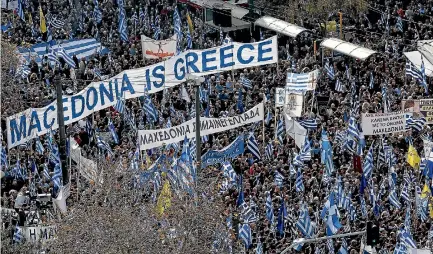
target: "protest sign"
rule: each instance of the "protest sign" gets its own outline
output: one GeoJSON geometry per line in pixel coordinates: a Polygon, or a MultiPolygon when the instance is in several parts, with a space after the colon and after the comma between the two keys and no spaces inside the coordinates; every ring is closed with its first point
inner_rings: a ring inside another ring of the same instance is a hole
{"type": "MultiPolygon", "coordinates": [[[[142,96],[145,91],[152,94],[170,87],[174,87],[186,81],[188,73],[195,73],[198,77],[225,71],[276,63],[278,58],[277,36],[262,41],[253,43],[238,43],[234,42],[213,48],[201,50],[189,50],[166,60],[146,67],[124,71],[107,80],[92,83],[77,94],[70,96],[64,95],[62,99],[63,104],[64,120],[66,125],[73,123],[95,112],[114,105],[119,98],[130,99],[142,96]]],[[[57,112],[57,105],[55,101],[43,108],[30,108],[7,118],[7,132],[8,148],[14,147],[46,133],[50,130],[58,129],[57,112]]]]}
{"type": "Polygon", "coordinates": [[[97,163],[91,160],[86,158],[81,155],[81,149],[74,139],[70,137],[70,148],[71,146],[70,153],[71,159],[76,163],[78,164],[78,169],[81,175],[88,180],[91,181],[97,182],[98,178],[100,182],[100,180],[98,176],[97,163]]]}
{"type": "Polygon", "coordinates": [[[421,99],[420,102],[419,107],[420,107],[419,111],[426,119],[426,123],[429,124],[433,124],[433,99],[421,99]]]}
{"type": "Polygon", "coordinates": [[[245,149],[244,142],[244,135],[241,135],[234,141],[231,144],[224,148],[220,150],[211,150],[207,152],[207,153],[203,155],[201,160],[202,162],[201,167],[204,168],[210,165],[212,165],[223,162],[230,158],[234,158],[243,153],[245,149]]]}
{"type": "Polygon", "coordinates": [[[405,120],[406,113],[402,112],[391,112],[389,113],[373,113],[375,114],[367,113],[363,113],[362,118],[361,125],[364,135],[378,135],[385,134],[389,133],[402,132],[406,131],[405,127],[406,123],[406,118],[405,120]]]}
{"type": "Polygon", "coordinates": [[[277,87],[275,91],[275,107],[280,107],[284,105],[286,101],[287,95],[287,93],[285,97],[285,91],[284,93],[285,88],[279,88],[277,87]]]}
{"type": "Polygon", "coordinates": [[[172,36],[172,37],[165,40],[155,40],[151,38],[141,35],[141,40],[143,53],[143,57],[148,59],[152,59],[167,58],[174,56],[176,52],[176,48],[177,36],[176,34],[172,36]]]}
{"type": "MultiPolygon", "coordinates": [[[[151,130],[139,130],[138,134],[140,150],[144,150],[162,146],[165,144],[170,144],[184,140],[185,136],[189,138],[195,137],[195,119],[192,119],[184,123],[170,128],[151,130]]],[[[200,131],[200,135],[203,136],[221,132],[236,128],[248,124],[263,120],[264,116],[264,112],[263,103],[260,103],[251,109],[237,116],[224,118],[210,118],[200,117],[201,126],[200,131]]]]}
{"type": "Polygon", "coordinates": [[[427,140],[423,140],[424,152],[424,157],[427,158],[428,158],[429,155],[433,148],[433,142],[427,140]]]}
{"type": "Polygon", "coordinates": [[[299,94],[288,94],[287,103],[285,107],[286,112],[289,116],[294,117],[299,117],[302,115],[303,99],[303,95],[299,94]]]}
{"type": "Polygon", "coordinates": [[[42,241],[43,242],[55,239],[56,237],[56,230],[55,226],[38,226],[34,227],[21,227],[23,232],[23,234],[26,240],[32,242],[42,241]]]}

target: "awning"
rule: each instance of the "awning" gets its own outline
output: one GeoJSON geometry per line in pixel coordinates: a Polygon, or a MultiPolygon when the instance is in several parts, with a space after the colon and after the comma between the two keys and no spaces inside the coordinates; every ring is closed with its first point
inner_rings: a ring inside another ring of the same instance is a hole
{"type": "Polygon", "coordinates": [[[365,60],[372,55],[377,53],[377,52],[367,48],[354,44],[339,39],[333,38],[329,38],[322,41],[321,46],[343,54],[346,55],[350,56],[357,59],[364,60],[365,60]]]}
{"type": "Polygon", "coordinates": [[[404,54],[408,59],[420,72],[421,68],[422,59],[424,62],[425,72],[426,76],[431,77],[433,77],[433,64],[431,63],[423,56],[423,60],[421,57],[421,55],[422,55],[420,51],[413,51],[411,52],[404,52],[404,54]]]}
{"type": "Polygon", "coordinates": [[[255,21],[255,25],[257,25],[264,28],[275,31],[275,32],[280,33],[293,38],[297,37],[300,33],[309,31],[308,29],[295,25],[289,23],[272,17],[270,16],[264,16],[255,21]]]}
{"type": "Polygon", "coordinates": [[[217,4],[218,8],[229,9],[231,10],[231,14],[233,18],[241,19],[250,12],[249,11],[249,10],[230,3],[222,2],[224,1],[214,0],[190,0],[189,3],[202,7],[206,8],[211,9],[217,4]]]}

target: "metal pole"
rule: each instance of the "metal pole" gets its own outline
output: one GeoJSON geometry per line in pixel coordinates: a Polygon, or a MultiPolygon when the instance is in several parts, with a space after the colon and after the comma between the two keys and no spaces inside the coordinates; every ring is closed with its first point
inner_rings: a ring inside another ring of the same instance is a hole
{"type": "Polygon", "coordinates": [[[297,245],[307,243],[317,242],[329,239],[345,237],[359,235],[365,234],[366,232],[366,230],[357,232],[342,234],[330,236],[320,237],[319,238],[307,239],[294,243],[293,243],[288,247],[281,252],[281,254],[283,254],[287,252],[292,248],[297,245]]]}
{"type": "Polygon", "coordinates": [[[196,155],[197,169],[201,169],[201,141],[200,130],[201,126],[200,119],[200,80],[196,79],[195,82],[195,87],[196,91],[195,96],[195,108],[196,114],[195,118],[196,126],[196,155]]]}
{"type": "Polygon", "coordinates": [[[69,182],[68,170],[66,162],[66,139],[65,130],[64,115],[63,111],[62,92],[62,87],[58,73],[55,77],[56,92],[57,110],[57,120],[59,131],[60,140],[59,141],[59,150],[62,167],[63,184],[66,185],[65,184],[69,182]]]}

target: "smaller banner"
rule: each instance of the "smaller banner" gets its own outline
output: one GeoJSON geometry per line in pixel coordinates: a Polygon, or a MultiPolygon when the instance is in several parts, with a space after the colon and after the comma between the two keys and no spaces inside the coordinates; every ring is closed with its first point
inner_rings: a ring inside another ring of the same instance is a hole
{"type": "Polygon", "coordinates": [[[319,77],[319,70],[315,70],[308,73],[300,73],[302,74],[294,73],[287,73],[286,84],[286,88],[288,93],[301,94],[309,90],[314,90],[316,86],[318,77],[319,77]]]}
{"type": "Polygon", "coordinates": [[[141,35],[141,40],[143,52],[143,57],[149,59],[162,59],[171,57],[175,55],[176,51],[176,46],[177,36],[175,35],[165,40],[155,40],[151,38],[141,35]]]}
{"type": "Polygon", "coordinates": [[[426,123],[429,124],[433,124],[433,99],[422,99],[421,101],[420,99],[419,107],[420,113],[425,117],[427,121],[426,123]]]}
{"type": "Polygon", "coordinates": [[[210,165],[212,165],[226,161],[229,159],[234,158],[243,153],[244,153],[244,135],[241,135],[234,141],[229,145],[221,150],[211,150],[204,154],[201,159],[202,161],[201,168],[204,168],[210,165]]]}
{"type": "Polygon", "coordinates": [[[56,237],[56,230],[55,226],[37,226],[35,227],[21,227],[23,231],[23,234],[27,241],[33,242],[37,242],[41,241],[43,242],[55,239],[56,237]]]}
{"type": "Polygon", "coordinates": [[[388,113],[376,113],[372,114],[368,113],[363,113],[362,118],[361,125],[364,135],[378,135],[398,132],[402,132],[406,131],[405,127],[406,123],[406,118],[405,120],[406,113],[402,112],[392,112],[388,113]]]}
{"type": "Polygon", "coordinates": [[[428,158],[429,155],[433,148],[433,142],[427,140],[423,140],[424,152],[424,157],[427,158],[428,158]]]}
{"type": "Polygon", "coordinates": [[[285,100],[286,102],[287,94],[285,99],[284,92],[285,89],[283,88],[276,88],[275,103],[275,107],[279,107],[284,106],[285,100]]]}
{"type": "MultiPolygon", "coordinates": [[[[138,135],[140,147],[140,150],[145,150],[181,141],[186,137],[191,138],[195,137],[196,133],[195,118],[176,126],[169,128],[153,130],[139,130],[138,135]]],[[[248,124],[264,120],[264,108],[262,102],[251,109],[237,116],[224,118],[212,118],[200,117],[200,135],[203,136],[221,132],[236,128],[248,124]]]]}
{"type": "Polygon", "coordinates": [[[297,94],[288,94],[287,104],[286,105],[285,109],[287,114],[292,117],[301,117],[302,113],[303,101],[303,95],[297,94]]]}

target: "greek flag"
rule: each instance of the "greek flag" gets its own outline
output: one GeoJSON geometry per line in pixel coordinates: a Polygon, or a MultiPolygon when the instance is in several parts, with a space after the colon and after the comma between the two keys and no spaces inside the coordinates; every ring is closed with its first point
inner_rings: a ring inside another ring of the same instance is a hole
{"type": "MultiPolygon", "coordinates": [[[[70,57],[76,56],[79,59],[83,58],[87,59],[91,56],[95,54],[95,51],[98,51],[101,56],[110,52],[106,47],[102,46],[100,42],[93,38],[89,39],[75,39],[63,41],[61,43],[57,41],[51,41],[50,44],[46,42],[40,43],[34,45],[29,48],[19,47],[18,50],[20,52],[20,56],[26,60],[26,62],[30,62],[33,58],[39,66],[42,64],[42,60],[45,55],[47,55],[47,47],[52,49],[55,52],[59,48],[63,48],[70,57]]],[[[56,56],[53,54],[54,59],[49,60],[56,62],[57,60],[56,56]]]]}
{"type": "Polygon", "coordinates": [[[24,9],[23,5],[22,0],[18,0],[18,6],[17,15],[19,16],[21,20],[26,21],[25,18],[24,9]]]}
{"type": "Polygon", "coordinates": [[[247,147],[248,151],[252,154],[255,159],[256,160],[260,160],[261,158],[259,147],[257,142],[254,136],[254,133],[251,133],[248,139],[247,147]]]}
{"type": "Polygon", "coordinates": [[[398,234],[398,238],[399,237],[401,242],[408,246],[412,248],[416,248],[416,244],[411,235],[410,232],[405,229],[401,229],[398,234]]]}
{"type": "Polygon", "coordinates": [[[326,231],[328,236],[335,235],[342,226],[339,221],[339,216],[337,206],[335,202],[335,193],[333,192],[332,191],[328,198],[321,213],[321,217],[322,219],[326,217],[326,231]]]}
{"type": "Polygon", "coordinates": [[[98,4],[98,0],[94,0],[94,7],[93,16],[95,20],[98,24],[102,22],[102,13],[101,9],[100,9],[98,4]]]}
{"type": "Polygon", "coordinates": [[[24,238],[25,238],[24,235],[22,228],[20,226],[16,225],[13,237],[13,241],[17,243],[21,243],[24,238]]]}
{"type": "MultiPolygon", "coordinates": [[[[181,21],[180,16],[176,5],[173,15],[174,27],[174,31],[176,35],[177,33],[177,40],[180,41],[182,37],[181,25],[181,21]]],[[[189,33],[189,28],[188,31],[189,33]]]]}
{"type": "Polygon", "coordinates": [[[59,48],[57,52],[57,57],[62,57],[64,60],[70,67],[75,68],[76,68],[76,65],[74,61],[66,52],[60,45],[59,48]]]}
{"type": "Polygon", "coordinates": [[[398,16],[396,24],[396,28],[401,32],[402,32],[404,31],[403,26],[403,21],[400,16],[399,18],[398,16]]]}
{"type": "Polygon", "coordinates": [[[144,109],[150,121],[155,122],[158,120],[158,113],[154,105],[151,100],[149,95],[146,95],[145,97],[145,101],[143,105],[143,109],[144,109]]]}
{"type": "Polygon", "coordinates": [[[191,35],[189,29],[188,29],[186,33],[187,45],[187,49],[191,49],[193,46],[191,35]]]}
{"type": "Polygon", "coordinates": [[[334,70],[332,65],[330,65],[329,60],[326,62],[324,67],[327,72],[327,77],[328,75],[329,79],[333,80],[335,77],[334,70]]]}
{"type": "Polygon", "coordinates": [[[348,136],[352,136],[355,141],[359,141],[360,140],[358,126],[357,128],[357,123],[355,119],[355,117],[351,116],[349,120],[348,132],[348,136]]]}
{"type": "Polygon", "coordinates": [[[65,22],[61,20],[60,20],[57,18],[53,18],[50,23],[49,25],[57,29],[61,29],[65,26],[65,22]]]}
{"type": "Polygon", "coordinates": [[[120,36],[121,39],[126,42],[128,41],[127,28],[126,13],[124,9],[123,2],[121,1],[120,0],[118,4],[119,6],[119,17],[118,15],[119,22],[118,29],[120,36]]]}
{"type": "Polygon", "coordinates": [[[304,205],[302,205],[298,220],[296,224],[297,227],[305,237],[310,238],[313,236],[314,232],[314,227],[310,218],[307,207],[304,205]]]}
{"type": "Polygon", "coordinates": [[[310,130],[310,129],[313,130],[317,129],[317,123],[316,119],[305,119],[301,120],[298,120],[298,123],[303,127],[310,130]]]}
{"type": "Polygon", "coordinates": [[[402,243],[396,243],[396,244],[393,254],[407,254],[408,252],[407,247],[402,243]]]}
{"type": "Polygon", "coordinates": [[[327,239],[327,240],[326,244],[329,251],[329,253],[335,253],[333,241],[333,239],[327,239]]]}
{"type": "Polygon", "coordinates": [[[317,81],[319,74],[320,73],[316,70],[308,73],[287,73],[286,82],[286,90],[290,93],[302,94],[308,90],[313,90],[317,81]]]}
{"type": "Polygon", "coordinates": [[[364,161],[363,170],[365,177],[368,181],[372,175],[373,167],[373,143],[372,143],[366,157],[364,161]]]}
{"type": "Polygon", "coordinates": [[[226,161],[222,164],[223,175],[227,177],[230,181],[232,184],[236,184],[237,180],[237,175],[232,166],[230,162],[226,161]]]}
{"type": "Polygon", "coordinates": [[[274,177],[274,181],[277,186],[282,187],[283,185],[284,178],[282,174],[277,171],[276,170],[274,177]]]}
{"type": "Polygon", "coordinates": [[[115,110],[120,113],[123,114],[125,113],[125,105],[123,101],[123,99],[119,98],[118,97],[116,104],[114,106],[115,110]]]}
{"type": "Polygon", "coordinates": [[[421,72],[410,62],[406,62],[406,66],[405,70],[406,76],[410,76],[421,82],[422,82],[423,78],[423,76],[421,72]]]}
{"type": "Polygon", "coordinates": [[[388,199],[391,205],[392,205],[398,209],[402,208],[401,207],[401,205],[397,195],[394,188],[390,192],[388,199]]]}
{"type": "Polygon", "coordinates": [[[271,196],[271,194],[268,190],[266,193],[266,216],[269,221],[271,224],[272,225],[274,221],[273,206],[271,196]]]}
{"type": "Polygon", "coordinates": [[[297,175],[295,183],[296,191],[299,192],[304,192],[305,190],[304,183],[303,185],[303,180],[302,180],[303,178],[302,173],[300,168],[298,168],[297,175]]]}
{"type": "Polygon", "coordinates": [[[111,134],[114,142],[115,144],[119,144],[119,139],[114,126],[111,120],[109,120],[108,123],[108,127],[111,134]]]}
{"type": "Polygon", "coordinates": [[[7,168],[8,168],[8,162],[6,149],[3,146],[1,149],[1,166],[7,168]]]}
{"type": "Polygon", "coordinates": [[[158,16],[156,16],[155,21],[154,35],[153,38],[155,40],[159,40],[160,35],[161,31],[160,26],[160,17],[158,16]]]}
{"type": "Polygon", "coordinates": [[[253,88],[252,86],[252,82],[248,79],[243,76],[241,76],[240,79],[241,84],[246,88],[248,89],[252,89],[253,88]]]}
{"type": "Polygon", "coordinates": [[[267,143],[269,144],[267,145],[265,151],[265,155],[269,160],[273,159],[273,147],[271,143],[267,143]]]}
{"type": "Polygon", "coordinates": [[[370,80],[369,85],[370,89],[373,89],[374,87],[374,79],[373,72],[371,72],[370,75],[370,80]]]}
{"type": "Polygon", "coordinates": [[[112,151],[110,146],[103,140],[102,139],[99,135],[96,135],[97,143],[97,145],[101,150],[106,151],[108,152],[110,156],[113,156],[114,155],[113,151],[112,151]]]}
{"type": "Polygon", "coordinates": [[[251,246],[252,242],[251,228],[250,228],[249,224],[243,224],[239,225],[239,232],[238,234],[240,239],[244,242],[245,246],[246,250],[247,249],[251,246]]]}
{"type": "Polygon", "coordinates": [[[406,114],[406,129],[412,129],[413,131],[420,132],[423,130],[424,126],[426,123],[426,119],[423,117],[419,119],[413,119],[413,118],[410,114],[406,114]]]}
{"type": "Polygon", "coordinates": [[[283,118],[280,118],[280,119],[277,124],[277,130],[276,128],[277,134],[276,132],[277,136],[278,141],[279,139],[280,144],[283,144],[283,139],[285,131],[284,128],[284,122],[283,118]]]}
{"type": "MultiPolygon", "coordinates": [[[[141,23],[144,23],[146,18],[146,15],[144,11],[143,13],[143,10],[140,6],[139,11],[139,19],[141,23]]],[[[176,9],[177,11],[177,6],[176,9]]],[[[147,8],[146,11],[147,13],[147,8]]]]}
{"type": "Polygon", "coordinates": [[[382,92],[381,90],[382,96],[383,112],[386,113],[390,111],[390,107],[389,103],[387,89],[385,84],[382,88],[382,92]]]}
{"type": "Polygon", "coordinates": [[[41,142],[39,138],[37,138],[36,141],[36,150],[39,154],[43,154],[44,152],[44,147],[41,142]]]}
{"type": "Polygon", "coordinates": [[[269,108],[268,107],[267,114],[265,120],[265,124],[268,125],[269,125],[273,117],[271,112],[269,108]]]}
{"type": "Polygon", "coordinates": [[[340,92],[344,92],[344,86],[340,81],[338,78],[335,85],[335,91],[340,92]]]}
{"type": "Polygon", "coordinates": [[[48,166],[46,162],[44,165],[43,176],[44,174],[45,178],[49,180],[50,179],[51,179],[49,172],[48,166]]]}
{"type": "Polygon", "coordinates": [[[300,155],[300,159],[304,162],[305,161],[310,161],[312,157],[311,156],[311,148],[310,143],[307,137],[306,136],[304,146],[302,147],[300,155]]]}

